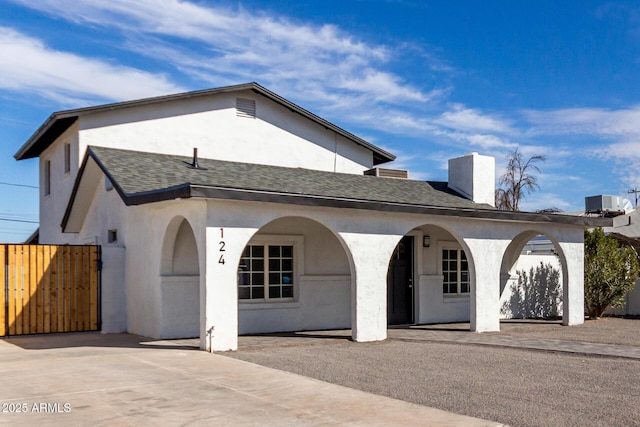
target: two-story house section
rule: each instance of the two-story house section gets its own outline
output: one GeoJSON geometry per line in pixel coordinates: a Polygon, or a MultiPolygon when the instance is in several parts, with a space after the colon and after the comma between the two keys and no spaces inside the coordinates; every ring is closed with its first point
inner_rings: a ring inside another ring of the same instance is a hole
{"type": "Polygon", "coordinates": [[[583,229],[604,220],[574,216],[499,211],[494,208],[495,159],[474,152],[449,160],[448,181],[421,181],[409,179],[407,172],[380,168],[395,156],[255,83],[232,86],[53,113],[15,155],[17,160],[40,157],[40,243],[101,244],[103,258],[101,307],[103,332],[125,331],[156,338],[199,337],[203,350],[231,350],[237,348],[237,335],[247,333],[348,328],[355,341],[385,340],[388,325],[464,321],[475,331],[497,331],[500,327],[500,296],[528,239],[542,233],[555,244],[563,276],[563,323],[569,325],[584,322],[583,277],[583,229]]]}

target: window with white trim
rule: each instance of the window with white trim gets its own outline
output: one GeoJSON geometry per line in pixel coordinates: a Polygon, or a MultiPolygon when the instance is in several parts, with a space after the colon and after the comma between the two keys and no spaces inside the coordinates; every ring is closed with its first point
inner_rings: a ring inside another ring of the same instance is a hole
{"type": "Polygon", "coordinates": [[[70,173],[71,167],[71,148],[70,143],[65,143],[64,146],[64,173],[66,174],[70,173]]]}
{"type": "Polygon", "coordinates": [[[43,174],[44,176],[43,191],[43,195],[46,196],[50,195],[51,191],[51,162],[50,160],[46,160],[44,164],[44,170],[43,174]]]}
{"type": "Polygon", "coordinates": [[[443,248],[442,253],[443,293],[447,295],[470,294],[470,280],[468,262],[464,250],[460,249],[443,248]]]}
{"type": "Polygon", "coordinates": [[[282,301],[294,299],[296,284],[296,252],[297,242],[279,241],[273,239],[263,242],[252,242],[246,246],[242,254],[238,270],[238,300],[282,301]]]}

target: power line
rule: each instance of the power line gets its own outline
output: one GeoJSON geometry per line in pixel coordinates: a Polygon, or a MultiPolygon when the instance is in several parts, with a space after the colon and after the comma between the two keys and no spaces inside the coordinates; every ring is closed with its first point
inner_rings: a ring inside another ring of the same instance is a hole
{"type": "Polygon", "coordinates": [[[0,182],[0,185],[14,186],[18,187],[22,187],[38,189],[40,187],[30,185],[20,184],[4,182],[0,182]]]}
{"type": "Polygon", "coordinates": [[[0,218],[0,221],[16,222],[25,223],[30,223],[37,224],[40,222],[38,221],[20,220],[16,219],[0,218]]]}

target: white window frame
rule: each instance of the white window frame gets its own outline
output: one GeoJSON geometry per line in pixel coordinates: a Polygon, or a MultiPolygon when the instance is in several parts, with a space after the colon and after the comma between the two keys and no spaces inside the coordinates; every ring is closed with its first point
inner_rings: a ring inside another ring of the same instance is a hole
{"type": "Polygon", "coordinates": [[[64,171],[65,177],[69,175],[71,171],[71,145],[69,142],[65,142],[63,146],[64,156],[64,171]]]}
{"type": "Polygon", "coordinates": [[[43,197],[48,197],[51,193],[51,159],[45,159],[43,166],[43,197]]]}
{"type": "MultiPolygon", "coordinates": [[[[299,299],[299,292],[300,278],[305,275],[303,270],[304,262],[304,257],[303,253],[304,241],[304,237],[299,235],[256,235],[246,245],[242,252],[243,253],[247,246],[265,246],[265,260],[264,273],[265,277],[264,284],[264,298],[258,299],[240,299],[238,294],[238,302],[243,305],[255,305],[269,303],[269,304],[286,303],[296,303],[299,299]],[[289,298],[269,298],[269,292],[268,276],[269,272],[268,267],[269,260],[268,255],[268,245],[275,246],[293,246],[293,297],[289,298]]],[[[236,286],[239,291],[239,277],[236,281],[236,286]]],[[[238,267],[238,273],[240,273],[239,266],[238,267]]]]}
{"type": "MultiPolygon", "coordinates": [[[[457,268],[456,293],[451,292],[447,293],[441,288],[442,295],[446,298],[449,297],[469,297],[471,293],[471,271],[468,269],[469,279],[469,292],[460,292],[461,286],[461,254],[465,250],[456,242],[443,241],[438,243],[438,274],[443,278],[443,286],[445,281],[443,267],[442,268],[444,250],[458,250],[457,263],[457,268]]],[[[467,266],[469,266],[469,259],[468,254],[464,253],[467,255],[467,266]]]]}

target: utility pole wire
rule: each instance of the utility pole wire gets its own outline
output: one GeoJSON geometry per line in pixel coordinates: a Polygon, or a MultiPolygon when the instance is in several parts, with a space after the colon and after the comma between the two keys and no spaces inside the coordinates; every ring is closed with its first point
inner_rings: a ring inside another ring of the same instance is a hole
{"type": "Polygon", "coordinates": [[[39,188],[38,186],[34,186],[30,185],[20,184],[4,182],[0,182],[0,185],[14,186],[19,187],[33,188],[35,189],[39,188]]]}
{"type": "Polygon", "coordinates": [[[30,223],[37,224],[40,222],[38,221],[20,220],[16,219],[0,218],[0,221],[16,222],[25,223],[30,223]]]}

